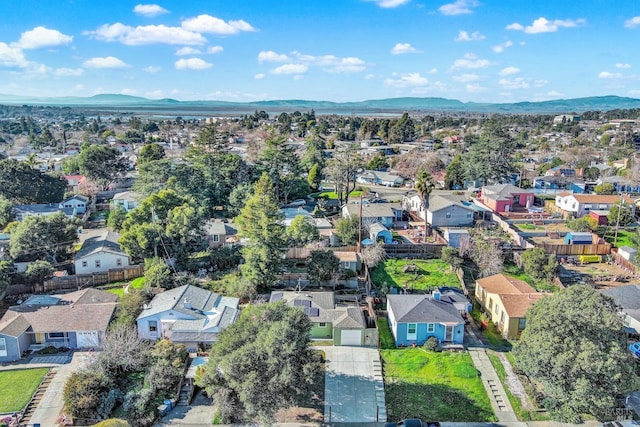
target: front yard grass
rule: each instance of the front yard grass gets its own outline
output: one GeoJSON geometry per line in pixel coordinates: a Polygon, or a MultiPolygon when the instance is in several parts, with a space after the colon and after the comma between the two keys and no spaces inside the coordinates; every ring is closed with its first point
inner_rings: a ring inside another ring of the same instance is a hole
{"type": "Polygon", "coordinates": [[[468,353],[428,352],[421,348],[410,348],[412,349],[381,350],[384,368],[386,401],[389,420],[399,420],[405,418],[418,418],[425,420],[459,422],[491,422],[497,420],[479,375],[468,353]]]}
{"type": "MultiPolygon", "coordinates": [[[[124,287],[127,282],[116,282],[100,286],[97,288],[107,292],[112,293],[118,295],[121,300],[124,295],[124,287]]],[[[133,280],[129,283],[130,288],[135,289],[141,289],[144,285],[145,281],[145,277],[140,277],[133,280]]]]}
{"type": "Polygon", "coordinates": [[[0,409],[0,413],[6,413],[19,412],[26,406],[49,370],[49,368],[36,368],[34,369],[18,369],[14,370],[0,371],[0,409]]]}
{"type": "Polygon", "coordinates": [[[609,227],[601,234],[604,239],[607,243],[614,244],[614,240],[616,240],[616,247],[627,246],[637,248],[637,247],[633,240],[637,234],[636,229],[619,229],[618,232],[617,241],[615,238],[615,227],[609,227]]]}
{"type": "Polygon", "coordinates": [[[380,264],[371,271],[371,278],[373,282],[378,288],[386,284],[389,288],[393,287],[410,289],[424,291],[430,291],[440,286],[461,287],[459,279],[454,272],[450,271],[449,265],[439,259],[419,260],[389,259],[383,264],[380,264]],[[409,270],[405,272],[403,270],[407,264],[415,264],[415,271],[409,270]]]}

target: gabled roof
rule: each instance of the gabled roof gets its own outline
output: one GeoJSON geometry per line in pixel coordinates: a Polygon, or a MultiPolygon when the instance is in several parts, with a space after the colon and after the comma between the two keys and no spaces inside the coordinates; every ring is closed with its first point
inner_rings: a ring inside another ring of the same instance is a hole
{"type": "Polygon", "coordinates": [[[376,178],[381,181],[393,182],[400,181],[405,181],[401,176],[384,171],[366,170],[359,176],[372,176],[376,178]]]}
{"type": "Polygon", "coordinates": [[[118,193],[117,193],[113,196],[113,200],[123,200],[139,202],[145,199],[145,197],[143,194],[133,191],[126,191],[118,193]]]}
{"type": "Polygon", "coordinates": [[[624,200],[624,203],[630,204],[634,204],[634,200],[629,196],[611,195],[584,194],[567,194],[572,196],[580,203],[590,203],[613,204],[617,204],[624,200]]]}
{"type": "Polygon", "coordinates": [[[75,331],[106,331],[117,304],[117,296],[104,291],[88,288],[83,290],[56,296],[60,298],[32,300],[33,304],[28,301],[20,305],[10,307],[0,322],[1,328],[13,333],[20,330],[25,331],[27,323],[34,333],[64,332],[75,331]],[[48,300],[52,305],[45,304],[48,300]]]}
{"type": "Polygon", "coordinates": [[[494,199],[502,199],[507,198],[514,194],[533,194],[533,191],[525,189],[520,188],[511,184],[498,184],[496,185],[486,186],[482,187],[482,195],[494,199]]]}
{"type": "Polygon", "coordinates": [[[431,295],[387,295],[387,302],[395,317],[396,322],[401,323],[453,323],[458,324],[463,322],[461,315],[452,303],[433,299],[431,295]]]}
{"type": "Polygon", "coordinates": [[[353,306],[348,306],[346,307],[336,307],[334,314],[333,327],[343,329],[358,329],[366,327],[364,317],[362,311],[359,307],[353,306]]]}
{"type": "Polygon", "coordinates": [[[429,212],[435,212],[452,206],[456,206],[466,210],[474,211],[477,210],[473,208],[473,204],[466,201],[469,199],[464,195],[448,195],[441,194],[437,195],[432,195],[429,200],[429,212]]]}
{"type": "Polygon", "coordinates": [[[476,280],[477,282],[487,293],[502,294],[517,294],[536,293],[535,289],[523,281],[500,273],[495,275],[476,280]]]}
{"type": "Polygon", "coordinates": [[[497,297],[502,301],[502,304],[507,314],[511,318],[520,318],[525,317],[527,310],[536,302],[542,298],[548,296],[548,294],[542,293],[528,293],[526,294],[501,294],[497,297]]]}
{"type": "Polygon", "coordinates": [[[190,285],[184,285],[179,287],[165,291],[155,296],[137,318],[141,319],[168,311],[173,310],[190,316],[194,319],[204,319],[208,317],[206,313],[214,311],[222,311],[224,307],[238,308],[239,298],[228,297],[224,297],[205,289],[190,285]]]}
{"type": "MultiPolygon", "coordinates": [[[[362,214],[363,218],[377,217],[395,217],[394,209],[399,209],[401,208],[399,204],[383,203],[366,203],[362,205],[362,214]]],[[[345,206],[350,216],[360,217],[360,204],[350,203],[345,206]]]]}
{"type": "Polygon", "coordinates": [[[303,309],[313,323],[325,322],[333,322],[334,319],[333,312],[335,304],[334,301],[334,296],[332,292],[307,292],[283,291],[281,292],[272,292],[270,298],[270,302],[284,301],[287,305],[303,309]]]}
{"type": "Polygon", "coordinates": [[[64,200],[64,201],[60,203],[63,204],[66,202],[73,200],[77,200],[87,203],[89,202],[89,198],[83,195],[82,195],[77,194],[64,200]]]}
{"type": "Polygon", "coordinates": [[[21,315],[17,315],[7,319],[3,318],[0,322],[0,334],[15,337],[19,337],[23,333],[30,328],[31,325],[25,317],[21,315]]]}
{"type": "Polygon", "coordinates": [[[631,309],[640,310],[640,285],[636,284],[632,284],[624,286],[607,289],[601,292],[604,294],[612,298],[618,306],[624,309],[631,309]]]}
{"type": "Polygon", "coordinates": [[[76,254],[75,259],[77,260],[99,252],[109,252],[125,256],[128,256],[117,241],[120,237],[118,233],[108,231],[84,241],[81,248],[76,254]]]}
{"type": "Polygon", "coordinates": [[[29,214],[34,215],[45,214],[49,214],[54,213],[59,211],[63,213],[68,216],[74,216],[74,208],[65,208],[56,203],[51,204],[42,204],[20,205],[14,205],[13,208],[17,213],[29,214]]]}
{"type": "Polygon", "coordinates": [[[357,252],[345,251],[334,251],[333,253],[340,261],[341,262],[357,262],[359,258],[357,252]]]}

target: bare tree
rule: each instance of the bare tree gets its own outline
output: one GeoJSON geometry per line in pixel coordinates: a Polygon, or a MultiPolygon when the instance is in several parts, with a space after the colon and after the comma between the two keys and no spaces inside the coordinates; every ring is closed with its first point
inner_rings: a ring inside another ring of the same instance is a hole
{"type": "Polygon", "coordinates": [[[136,328],[116,323],[107,334],[102,341],[102,351],[98,354],[97,363],[107,372],[128,372],[133,371],[143,366],[150,349],[152,345],[149,341],[139,340],[136,328]]]}
{"type": "Polygon", "coordinates": [[[336,193],[341,204],[348,204],[349,194],[356,188],[356,173],[363,165],[363,160],[358,154],[354,145],[349,145],[335,150],[333,158],[329,163],[326,169],[326,174],[334,184],[336,193]]]}
{"type": "Polygon", "coordinates": [[[386,252],[382,243],[377,243],[365,246],[362,251],[362,257],[364,262],[369,269],[373,268],[381,262],[383,262],[387,257],[386,252]]]}

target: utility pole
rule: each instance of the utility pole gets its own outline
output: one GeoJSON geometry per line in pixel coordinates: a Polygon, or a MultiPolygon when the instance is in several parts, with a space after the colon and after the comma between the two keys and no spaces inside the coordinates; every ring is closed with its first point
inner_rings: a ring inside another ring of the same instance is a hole
{"type": "Polygon", "coordinates": [[[624,195],[622,195],[618,209],[618,213],[617,218],[615,230],[614,241],[614,246],[617,246],[617,242],[619,226],[621,213],[623,206],[624,199],[624,195]]]}
{"type": "Polygon", "coordinates": [[[359,215],[359,219],[358,223],[359,227],[358,232],[357,253],[361,254],[362,231],[362,227],[363,205],[363,198],[362,191],[360,195],[359,215]]]}

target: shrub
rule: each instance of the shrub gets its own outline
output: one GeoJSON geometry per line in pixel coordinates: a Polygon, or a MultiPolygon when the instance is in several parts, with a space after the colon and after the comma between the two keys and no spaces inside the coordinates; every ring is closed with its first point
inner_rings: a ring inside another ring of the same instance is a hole
{"type": "Polygon", "coordinates": [[[437,338],[432,336],[428,338],[424,344],[424,349],[428,351],[431,351],[436,352],[441,350],[438,339],[437,338]]]}

